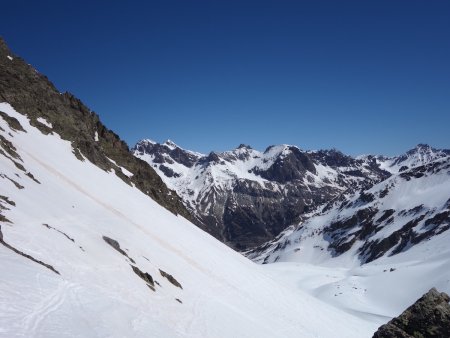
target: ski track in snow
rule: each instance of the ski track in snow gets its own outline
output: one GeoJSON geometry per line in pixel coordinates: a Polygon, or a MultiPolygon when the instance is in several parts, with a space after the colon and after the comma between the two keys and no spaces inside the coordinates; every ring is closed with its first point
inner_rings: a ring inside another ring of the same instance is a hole
{"type": "Polygon", "coordinates": [[[24,317],[22,321],[21,326],[25,328],[26,336],[31,337],[39,334],[39,327],[42,321],[44,320],[54,312],[58,310],[64,302],[67,297],[67,295],[74,286],[65,281],[59,285],[57,290],[56,290],[47,297],[42,300],[36,307],[32,309],[32,312],[24,317]]]}

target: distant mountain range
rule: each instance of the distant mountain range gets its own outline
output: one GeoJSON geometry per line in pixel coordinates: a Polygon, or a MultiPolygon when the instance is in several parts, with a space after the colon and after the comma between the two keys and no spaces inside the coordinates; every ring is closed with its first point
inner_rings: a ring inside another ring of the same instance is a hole
{"type": "Polygon", "coordinates": [[[305,221],[289,228],[276,239],[246,253],[254,259],[265,263],[283,260],[307,260],[314,263],[342,256],[352,260],[356,257],[362,265],[384,256],[392,256],[407,251],[417,244],[425,242],[440,234],[450,241],[450,232],[446,231],[450,228],[450,157],[442,155],[446,152],[433,150],[429,147],[420,146],[413,152],[408,152],[409,157],[398,163],[398,158],[389,160],[395,165],[388,164],[389,168],[402,168],[401,172],[396,173],[387,179],[363,191],[343,196],[338,200],[331,202],[313,214],[305,221]],[[417,157],[427,158],[426,163],[407,169],[405,163],[418,164],[417,157]],[[423,157],[425,152],[436,156],[423,157]]]}
{"type": "Polygon", "coordinates": [[[243,144],[230,151],[205,154],[183,149],[170,140],[160,144],[150,140],[142,140],[136,144],[132,151],[135,156],[146,161],[152,166],[169,188],[175,190],[185,205],[204,225],[204,229],[222,241],[239,250],[246,250],[271,240],[288,226],[300,223],[328,204],[367,189],[397,173],[447,157],[450,151],[435,149],[428,145],[421,144],[399,156],[391,157],[367,155],[354,158],[335,150],[306,151],[291,145],[270,146],[263,153],[243,144]]]}

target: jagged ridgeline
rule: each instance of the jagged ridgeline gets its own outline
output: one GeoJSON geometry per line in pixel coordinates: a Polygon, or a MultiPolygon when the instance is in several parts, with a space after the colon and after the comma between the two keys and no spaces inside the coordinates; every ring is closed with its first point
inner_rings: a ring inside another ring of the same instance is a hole
{"type": "Polygon", "coordinates": [[[81,160],[87,159],[105,171],[114,170],[117,176],[130,185],[133,184],[144,193],[172,212],[193,221],[192,217],[186,209],[175,192],[168,189],[153,169],[145,162],[135,157],[131,154],[127,145],[118,135],[104,126],[97,114],[93,112],[78,99],[68,92],[60,93],[50,81],[22,59],[14,55],[9,49],[4,40],[0,37],[0,102],[6,102],[12,105],[14,109],[28,117],[31,124],[46,134],[56,132],[64,139],[72,142],[73,152],[81,160]],[[40,122],[38,118],[43,118],[52,124],[52,129],[40,122]],[[119,167],[124,168],[133,174],[126,175],[119,167]]]}

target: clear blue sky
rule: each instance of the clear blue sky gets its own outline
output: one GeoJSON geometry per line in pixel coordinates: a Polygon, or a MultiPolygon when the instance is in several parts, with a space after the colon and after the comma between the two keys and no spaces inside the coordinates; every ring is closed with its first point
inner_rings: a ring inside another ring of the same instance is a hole
{"type": "Polygon", "coordinates": [[[159,142],[169,138],[183,147],[203,152],[227,150],[243,142],[261,150],[272,144],[289,143],[305,149],[336,148],[353,155],[364,153],[398,154],[421,142],[450,149],[450,1],[394,1],[312,1],[170,1],[15,1],[2,2],[1,34],[13,50],[50,78],[61,91],[70,91],[100,115],[101,119],[132,146],[140,138],[151,138],[159,142]]]}

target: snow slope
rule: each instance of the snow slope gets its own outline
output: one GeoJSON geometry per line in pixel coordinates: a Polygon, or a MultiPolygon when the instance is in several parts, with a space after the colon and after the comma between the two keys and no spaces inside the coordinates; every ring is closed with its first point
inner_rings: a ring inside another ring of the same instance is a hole
{"type": "Polygon", "coordinates": [[[2,270],[0,281],[0,337],[13,337],[253,337],[369,337],[383,321],[354,316],[329,305],[296,288],[278,281],[278,277],[265,266],[258,265],[233,251],[181,217],[167,211],[137,189],[127,184],[111,172],[105,172],[86,160],[81,161],[73,154],[71,144],[55,134],[44,135],[29,124],[29,120],[5,103],[0,103],[0,110],[19,121],[25,132],[16,129],[0,116],[0,134],[2,138],[0,157],[0,204],[2,241],[0,247],[2,270]],[[172,276],[181,288],[160,273],[159,268],[172,276]],[[106,243],[102,236],[117,241],[116,246],[106,243]],[[155,282],[151,286],[149,274],[155,282]],[[28,258],[16,252],[23,252],[28,258]]]}

